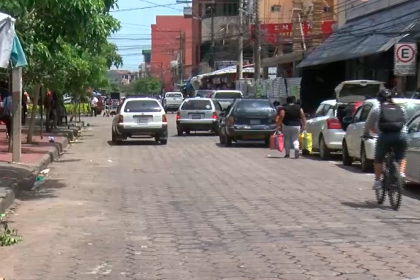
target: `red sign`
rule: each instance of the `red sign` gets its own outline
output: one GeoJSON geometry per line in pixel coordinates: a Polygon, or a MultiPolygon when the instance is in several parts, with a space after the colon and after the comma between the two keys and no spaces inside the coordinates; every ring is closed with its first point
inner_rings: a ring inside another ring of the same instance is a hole
{"type": "MultiPolygon", "coordinates": [[[[292,23],[284,23],[282,24],[261,24],[260,27],[262,38],[263,43],[268,43],[275,44],[279,42],[283,42],[291,39],[292,35],[293,28],[292,23]]],[[[336,21],[323,21],[321,24],[321,31],[323,35],[328,36],[332,33],[332,26],[336,21]]],[[[303,36],[310,36],[312,27],[309,23],[305,22],[302,24],[303,36]]],[[[253,38],[255,30],[255,25],[251,25],[251,38],[253,38]]],[[[250,40],[253,41],[253,39],[250,40]]]]}

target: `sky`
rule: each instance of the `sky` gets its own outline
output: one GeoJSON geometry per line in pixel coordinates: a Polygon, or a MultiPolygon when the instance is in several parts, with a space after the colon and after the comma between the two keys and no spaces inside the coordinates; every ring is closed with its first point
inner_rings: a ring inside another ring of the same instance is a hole
{"type": "Polygon", "coordinates": [[[176,0],[161,0],[157,1],[149,0],[119,0],[118,3],[119,9],[112,11],[111,14],[121,22],[121,30],[112,35],[109,41],[118,45],[120,55],[122,56],[124,64],[121,69],[133,71],[138,71],[139,65],[143,62],[141,53],[143,49],[150,49],[151,42],[150,39],[151,36],[150,25],[155,23],[155,19],[156,15],[183,15],[183,8],[187,4],[176,4],[176,0]]]}

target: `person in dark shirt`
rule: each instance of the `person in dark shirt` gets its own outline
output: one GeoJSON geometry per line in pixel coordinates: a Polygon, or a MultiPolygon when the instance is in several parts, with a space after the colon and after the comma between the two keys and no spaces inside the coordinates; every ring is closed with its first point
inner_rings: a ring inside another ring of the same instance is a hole
{"type": "Polygon", "coordinates": [[[290,152],[293,148],[295,151],[295,158],[299,158],[300,154],[299,145],[299,134],[301,130],[305,130],[306,122],[304,113],[300,105],[296,104],[296,100],[294,96],[289,96],[286,101],[288,101],[286,105],[281,107],[277,121],[277,126],[276,131],[280,131],[280,127],[284,137],[284,147],[286,155],[285,154],[286,159],[290,157],[290,152]]]}

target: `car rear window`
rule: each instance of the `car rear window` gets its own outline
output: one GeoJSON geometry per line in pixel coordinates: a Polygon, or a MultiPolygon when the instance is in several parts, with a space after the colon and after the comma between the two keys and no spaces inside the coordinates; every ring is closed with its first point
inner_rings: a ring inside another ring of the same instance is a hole
{"type": "Polygon", "coordinates": [[[181,110],[211,110],[212,108],[210,100],[203,100],[197,99],[195,100],[186,100],[183,104],[181,108],[181,110]]]}
{"type": "Polygon", "coordinates": [[[420,111],[420,104],[418,104],[408,103],[403,106],[405,110],[407,120],[411,119],[414,115],[416,112],[420,111]]]}
{"type": "Polygon", "coordinates": [[[160,112],[161,108],[159,104],[156,100],[131,100],[126,103],[124,108],[124,112],[132,112],[136,113],[145,112],[160,112]]]}
{"type": "Polygon", "coordinates": [[[241,93],[237,92],[218,92],[215,94],[215,98],[218,99],[229,99],[242,98],[242,97],[241,93]]]}
{"type": "Polygon", "coordinates": [[[377,93],[380,89],[380,85],[378,84],[369,84],[365,85],[355,84],[345,84],[340,92],[340,98],[348,96],[362,96],[366,97],[366,99],[372,98],[376,98],[377,93]]]}
{"type": "Polygon", "coordinates": [[[237,105],[234,112],[238,113],[259,112],[275,113],[276,111],[272,104],[267,100],[241,100],[237,105]]]}
{"type": "Polygon", "coordinates": [[[166,97],[173,97],[177,98],[182,97],[182,94],[178,93],[170,93],[166,94],[166,97]]]}
{"type": "Polygon", "coordinates": [[[211,95],[214,91],[212,90],[199,90],[196,92],[196,96],[198,96],[206,98],[210,97],[211,95]]]}

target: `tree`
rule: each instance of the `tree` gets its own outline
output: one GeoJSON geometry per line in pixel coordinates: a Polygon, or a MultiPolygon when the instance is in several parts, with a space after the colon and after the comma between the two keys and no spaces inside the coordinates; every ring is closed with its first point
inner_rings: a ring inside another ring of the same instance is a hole
{"type": "Polygon", "coordinates": [[[116,46],[108,43],[106,39],[120,28],[119,22],[108,13],[116,4],[116,0],[68,0],[64,1],[48,0],[11,0],[0,2],[0,10],[7,13],[16,18],[16,30],[27,56],[28,64],[24,72],[24,85],[31,85],[34,89],[34,104],[27,142],[31,142],[39,90],[42,84],[46,87],[59,91],[66,91],[76,95],[85,95],[85,88],[93,85],[97,86],[106,84],[105,71],[113,65],[117,67],[122,64],[122,59],[117,53],[116,46]]]}
{"type": "Polygon", "coordinates": [[[159,79],[152,77],[143,77],[145,78],[140,78],[132,82],[133,89],[135,93],[159,93],[161,90],[161,83],[159,79]]]}

